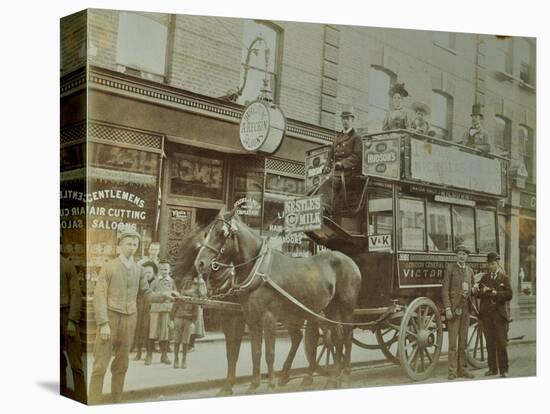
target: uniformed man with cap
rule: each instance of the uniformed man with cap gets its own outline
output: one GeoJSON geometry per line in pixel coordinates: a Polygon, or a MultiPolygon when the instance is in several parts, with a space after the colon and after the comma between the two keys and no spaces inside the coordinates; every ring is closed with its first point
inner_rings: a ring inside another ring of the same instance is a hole
{"type": "Polygon", "coordinates": [[[152,302],[162,302],[171,300],[179,295],[175,292],[167,293],[153,293],[150,289],[142,267],[134,261],[133,257],[137,250],[140,240],[140,235],[135,231],[128,229],[122,231],[119,236],[119,256],[107,263],[101,270],[94,290],[94,306],[97,329],[97,333],[94,350],[94,360],[89,392],[90,403],[95,403],[99,402],[102,391],[105,374],[112,356],[114,356],[111,366],[112,379],[111,384],[112,397],[114,402],[120,401],[124,385],[125,377],[129,363],[129,353],[136,325],[137,307],[136,300],[139,290],[143,291],[146,299],[152,302]]]}
{"type": "Polygon", "coordinates": [[[472,290],[474,273],[472,269],[466,262],[470,251],[462,244],[455,248],[456,258],[456,262],[450,263],[446,268],[443,279],[442,292],[442,299],[445,310],[445,315],[448,331],[448,378],[452,380],[458,377],[467,378],[473,378],[473,376],[468,370],[466,365],[467,337],[469,324],[470,304],[470,297],[472,290]]]}
{"type": "Polygon", "coordinates": [[[484,153],[489,153],[491,149],[489,140],[489,136],[487,132],[483,127],[481,123],[483,116],[480,104],[473,104],[472,109],[471,118],[472,124],[465,133],[462,140],[462,144],[480,151],[484,153]]]}
{"type": "Polygon", "coordinates": [[[509,319],[506,307],[506,302],[511,300],[513,295],[509,278],[506,275],[499,264],[500,256],[496,253],[492,252],[487,255],[487,270],[482,276],[479,282],[474,286],[473,291],[474,295],[480,298],[480,315],[486,339],[487,346],[489,370],[485,374],[485,376],[492,376],[500,373],[500,377],[507,377],[509,368],[508,364],[507,345],[507,328],[509,319]]]}
{"type": "Polygon", "coordinates": [[[360,136],[353,127],[355,116],[351,105],[344,105],[341,113],[342,131],[338,132],[334,141],[331,153],[332,164],[334,169],[330,178],[326,179],[313,194],[317,193],[322,196],[322,202],[326,212],[329,213],[332,208],[334,203],[346,197],[344,189],[347,181],[353,175],[361,171],[362,149],[362,140],[360,136]]]}

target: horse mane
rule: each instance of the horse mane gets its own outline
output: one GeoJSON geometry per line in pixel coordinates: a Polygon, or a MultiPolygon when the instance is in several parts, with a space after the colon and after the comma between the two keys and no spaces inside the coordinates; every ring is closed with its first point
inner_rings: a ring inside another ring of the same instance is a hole
{"type": "Polygon", "coordinates": [[[202,233],[206,227],[193,224],[183,238],[178,252],[176,262],[173,267],[173,274],[175,279],[180,280],[187,276],[193,277],[195,273],[195,269],[193,263],[198,251],[197,244],[203,236],[202,233]]]}

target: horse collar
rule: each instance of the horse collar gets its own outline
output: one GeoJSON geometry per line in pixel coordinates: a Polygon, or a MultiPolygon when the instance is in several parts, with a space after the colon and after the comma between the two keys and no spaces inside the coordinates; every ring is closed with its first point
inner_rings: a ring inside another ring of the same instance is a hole
{"type": "Polygon", "coordinates": [[[256,257],[257,259],[252,269],[244,281],[240,283],[237,283],[236,278],[236,273],[233,277],[232,284],[232,290],[244,291],[249,290],[258,286],[256,282],[259,276],[264,282],[270,273],[272,258],[272,249],[268,245],[266,240],[263,240],[259,253],[256,257]]]}

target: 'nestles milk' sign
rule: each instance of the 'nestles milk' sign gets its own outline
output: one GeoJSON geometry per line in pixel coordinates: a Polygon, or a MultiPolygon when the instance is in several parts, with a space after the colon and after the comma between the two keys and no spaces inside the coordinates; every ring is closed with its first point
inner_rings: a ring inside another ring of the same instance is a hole
{"type": "Polygon", "coordinates": [[[284,225],[286,232],[305,232],[320,229],[322,222],[322,206],[320,196],[315,196],[306,198],[285,201],[284,214],[285,218],[284,225]]]}
{"type": "Polygon", "coordinates": [[[398,136],[389,138],[363,140],[363,158],[362,173],[365,175],[397,180],[400,178],[400,145],[398,136]]]}

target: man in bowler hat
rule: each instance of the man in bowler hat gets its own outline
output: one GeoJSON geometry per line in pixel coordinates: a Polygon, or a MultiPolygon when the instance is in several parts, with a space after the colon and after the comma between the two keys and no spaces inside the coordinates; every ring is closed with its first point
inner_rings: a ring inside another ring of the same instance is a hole
{"type": "Polygon", "coordinates": [[[483,119],[483,116],[480,104],[474,104],[472,107],[471,119],[472,123],[464,135],[461,143],[467,146],[478,150],[484,153],[489,153],[491,149],[489,141],[489,136],[487,132],[483,127],[481,123],[483,119]]]}
{"type": "Polygon", "coordinates": [[[482,276],[478,284],[474,286],[473,291],[474,295],[480,298],[480,317],[483,325],[487,346],[489,370],[485,374],[485,376],[492,376],[500,373],[500,377],[508,377],[507,335],[508,315],[506,308],[506,302],[511,300],[513,295],[509,278],[508,278],[499,265],[499,257],[497,253],[492,252],[487,255],[487,270],[482,276]]]}
{"type": "Polygon", "coordinates": [[[153,302],[160,302],[169,301],[178,296],[177,292],[164,293],[152,293],[141,266],[134,261],[133,257],[137,250],[140,240],[140,235],[134,230],[123,230],[119,236],[119,256],[107,263],[101,270],[94,290],[94,306],[97,329],[97,334],[94,349],[94,359],[90,384],[89,395],[91,403],[98,403],[102,392],[105,374],[112,356],[114,356],[111,366],[112,377],[111,382],[112,400],[118,403],[121,399],[125,378],[129,363],[129,353],[136,325],[137,311],[137,305],[136,301],[139,290],[143,291],[146,300],[153,302]]]}
{"type": "Polygon", "coordinates": [[[472,291],[474,273],[471,267],[465,263],[470,252],[464,245],[460,245],[455,248],[456,256],[456,262],[448,264],[444,274],[442,288],[442,300],[444,305],[448,331],[448,379],[453,380],[458,377],[467,378],[473,378],[473,375],[468,371],[466,366],[467,338],[469,323],[470,309],[470,295],[472,291]]]}

